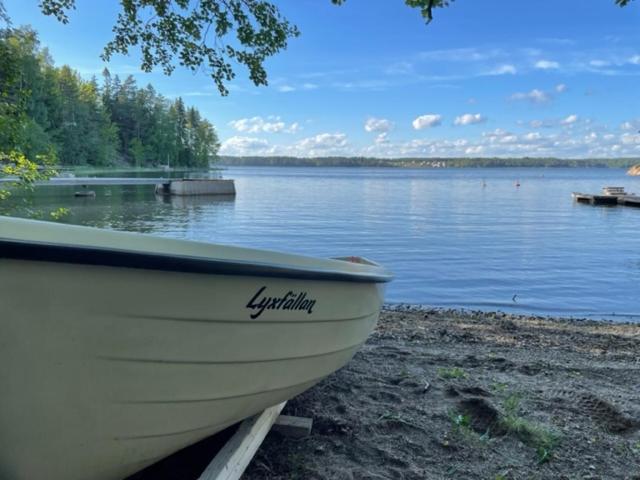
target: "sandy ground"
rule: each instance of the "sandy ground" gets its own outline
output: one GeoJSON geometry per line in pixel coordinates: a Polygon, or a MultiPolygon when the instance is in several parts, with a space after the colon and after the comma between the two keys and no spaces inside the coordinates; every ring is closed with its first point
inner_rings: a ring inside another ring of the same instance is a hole
{"type": "Polygon", "coordinates": [[[314,417],[313,434],[297,441],[271,432],[244,476],[250,480],[279,479],[640,479],[640,325],[549,319],[506,315],[397,307],[383,312],[377,329],[349,365],[287,404],[285,414],[314,417]]]}

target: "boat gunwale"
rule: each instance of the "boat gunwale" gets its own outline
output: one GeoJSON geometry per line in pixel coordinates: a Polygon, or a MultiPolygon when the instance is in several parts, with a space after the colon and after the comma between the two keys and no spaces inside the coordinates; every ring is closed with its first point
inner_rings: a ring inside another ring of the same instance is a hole
{"type": "Polygon", "coordinates": [[[149,252],[102,247],[21,240],[0,237],[0,258],[33,261],[102,266],[185,273],[294,279],[324,281],[340,281],[362,283],[388,283],[394,277],[379,267],[380,273],[356,272],[259,262],[251,262],[233,259],[210,258],[198,256],[149,252]]]}

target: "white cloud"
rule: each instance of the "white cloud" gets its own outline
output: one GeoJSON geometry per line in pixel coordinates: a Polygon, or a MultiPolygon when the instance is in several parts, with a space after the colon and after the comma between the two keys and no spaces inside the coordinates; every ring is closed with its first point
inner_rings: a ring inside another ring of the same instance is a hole
{"type": "Polygon", "coordinates": [[[263,139],[239,136],[234,136],[221,143],[220,154],[231,155],[245,155],[262,153],[269,145],[268,141],[263,139]]]}
{"type": "Polygon", "coordinates": [[[409,74],[414,72],[414,68],[412,63],[406,61],[402,61],[391,65],[385,69],[385,73],[389,75],[404,75],[409,74]]]}
{"type": "Polygon", "coordinates": [[[296,133],[302,129],[302,128],[298,122],[295,122],[291,124],[284,130],[287,133],[296,133]]]}
{"type": "Polygon", "coordinates": [[[555,61],[545,60],[539,60],[535,63],[534,67],[537,69],[546,70],[557,69],[561,66],[560,65],[559,63],[555,61]]]}
{"type": "Polygon", "coordinates": [[[472,61],[476,62],[498,57],[503,56],[505,52],[500,49],[491,49],[470,47],[472,48],[457,48],[436,50],[426,51],[419,54],[419,58],[422,60],[432,60],[452,62],[468,62],[472,61]]]}
{"type": "Polygon", "coordinates": [[[598,68],[606,67],[610,65],[610,62],[603,60],[595,59],[590,61],[589,60],[589,65],[593,67],[598,68]]]}
{"type": "Polygon", "coordinates": [[[486,121],[486,117],[485,117],[478,113],[474,114],[467,113],[462,115],[455,118],[454,125],[468,125],[482,123],[486,121]]]}
{"type": "MultiPolygon", "coordinates": [[[[462,156],[513,157],[536,156],[570,158],[598,157],[603,158],[614,156],[637,156],[640,151],[640,135],[629,132],[617,135],[598,130],[566,129],[546,131],[534,131],[517,134],[499,128],[492,131],[484,132],[480,138],[440,139],[428,139],[422,138],[396,143],[386,141],[376,142],[360,150],[360,154],[391,157],[411,156],[422,157],[458,157],[462,156]]],[[[555,121],[552,125],[557,126],[559,122],[555,121]]],[[[551,122],[544,121],[549,126],[551,122]]]]}
{"type": "Polygon", "coordinates": [[[560,123],[563,125],[570,125],[576,123],[578,120],[578,116],[574,114],[572,114],[563,119],[560,123]]]}
{"type": "Polygon", "coordinates": [[[302,85],[302,88],[305,90],[314,90],[318,88],[318,85],[313,83],[307,82],[302,85]]]}
{"type": "Polygon", "coordinates": [[[374,141],[375,144],[380,145],[385,144],[389,144],[388,134],[389,133],[385,132],[378,135],[377,135],[374,141]]]}
{"type": "Polygon", "coordinates": [[[525,134],[523,138],[527,141],[534,141],[538,140],[542,137],[540,133],[538,132],[531,132],[526,134],[525,134]]]}
{"type": "Polygon", "coordinates": [[[279,91],[285,93],[291,92],[296,90],[293,86],[287,85],[282,85],[277,88],[278,90],[279,91]]]}
{"type": "Polygon", "coordinates": [[[627,121],[623,122],[620,126],[620,129],[624,131],[636,131],[640,130],[640,119],[636,119],[636,120],[627,121]]]}
{"type": "Polygon", "coordinates": [[[629,59],[629,63],[635,64],[636,65],[640,65],[640,55],[636,55],[630,58],[629,59]]]}
{"type": "Polygon", "coordinates": [[[442,116],[438,114],[426,114],[418,117],[413,120],[412,124],[414,129],[419,130],[426,129],[424,128],[429,128],[441,125],[442,120],[442,116]]]}
{"type": "Polygon", "coordinates": [[[622,135],[621,134],[620,141],[625,145],[640,145],[640,134],[634,134],[626,133],[622,135]]]}
{"type": "Polygon", "coordinates": [[[551,96],[548,93],[538,89],[534,89],[529,92],[523,93],[516,93],[511,96],[510,99],[515,101],[522,100],[527,100],[533,103],[541,104],[549,102],[551,100],[551,96]]]}
{"type": "Polygon", "coordinates": [[[349,155],[354,153],[348,149],[349,145],[346,134],[340,133],[322,133],[317,135],[300,140],[294,143],[284,144],[272,144],[265,139],[252,137],[236,136],[230,138],[222,142],[220,153],[224,155],[282,155],[306,157],[312,156],[333,155],[349,155]]]}
{"type": "Polygon", "coordinates": [[[486,73],[488,75],[503,75],[507,74],[514,75],[517,73],[517,69],[514,65],[510,64],[503,64],[486,73]]]}
{"type": "MultiPolygon", "coordinates": [[[[552,128],[557,126],[557,122],[556,121],[544,120],[535,119],[528,122],[529,127],[532,128],[536,129],[545,128],[552,128]]],[[[522,122],[523,125],[527,122],[522,122]]]]}
{"type": "Polygon", "coordinates": [[[384,133],[388,132],[393,128],[393,124],[390,120],[382,118],[376,118],[372,117],[367,119],[364,125],[364,129],[368,132],[376,132],[380,133],[380,132],[384,133]]]}
{"type": "Polygon", "coordinates": [[[246,133],[281,133],[279,132],[293,133],[297,132],[300,128],[299,124],[296,122],[288,126],[278,117],[269,117],[265,119],[259,116],[240,119],[229,122],[230,126],[239,132],[246,133]]]}
{"type": "Polygon", "coordinates": [[[490,144],[503,144],[514,143],[518,140],[516,135],[499,128],[498,128],[493,131],[489,132],[485,132],[481,135],[487,139],[490,144]]]}
{"type": "Polygon", "coordinates": [[[565,84],[559,84],[555,86],[555,91],[558,93],[564,93],[567,89],[567,85],[565,84]]]}
{"type": "Polygon", "coordinates": [[[299,141],[296,145],[298,148],[315,152],[322,151],[329,151],[344,148],[348,145],[347,136],[343,133],[322,133],[299,141]]]}
{"type": "Polygon", "coordinates": [[[477,145],[475,146],[467,147],[465,150],[465,154],[468,155],[479,155],[483,153],[484,149],[485,148],[481,145],[477,145]]]}

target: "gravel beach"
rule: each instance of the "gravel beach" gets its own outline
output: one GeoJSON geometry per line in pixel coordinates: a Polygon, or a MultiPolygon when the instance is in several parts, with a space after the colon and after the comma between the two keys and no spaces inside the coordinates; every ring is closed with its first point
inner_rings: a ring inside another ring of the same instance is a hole
{"type": "Polygon", "coordinates": [[[383,312],[376,330],[349,364],[312,389],[289,402],[283,414],[313,417],[314,425],[311,435],[302,439],[290,439],[271,432],[243,477],[251,480],[276,479],[640,479],[640,324],[625,324],[399,306],[383,312]]]}

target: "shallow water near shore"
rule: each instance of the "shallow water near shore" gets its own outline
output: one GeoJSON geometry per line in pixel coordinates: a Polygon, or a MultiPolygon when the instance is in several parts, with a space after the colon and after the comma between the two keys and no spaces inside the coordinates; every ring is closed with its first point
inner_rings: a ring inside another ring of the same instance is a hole
{"type": "Polygon", "coordinates": [[[237,198],[157,198],[150,187],[94,187],[96,198],[73,198],[74,187],[42,187],[33,198],[37,207],[68,207],[72,211],[66,222],[319,256],[361,255],[372,259],[391,269],[397,277],[387,288],[386,302],[556,315],[640,322],[640,210],[626,207],[595,207],[573,203],[571,191],[598,192],[605,185],[624,186],[628,191],[640,194],[640,177],[628,177],[622,169],[437,169],[234,167],[223,171],[223,177],[236,179],[237,198]]]}

